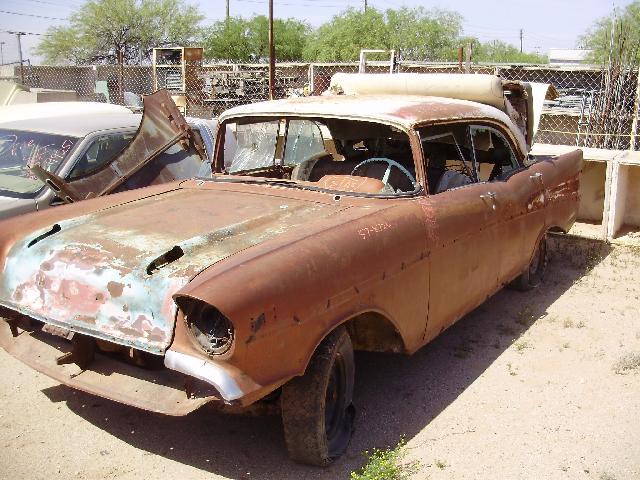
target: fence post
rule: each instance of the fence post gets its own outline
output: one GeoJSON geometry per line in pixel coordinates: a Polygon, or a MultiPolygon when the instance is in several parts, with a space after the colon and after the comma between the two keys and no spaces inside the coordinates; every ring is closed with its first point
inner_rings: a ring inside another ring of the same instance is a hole
{"type": "Polygon", "coordinates": [[[630,143],[629,150],[633,151],[635,148],[636,133],[638,124],[638,110],[640,107],[640,67],[638,67],[637,76],[635,97],[634,104],[634,110],[632,123],[631,130],[630,143]]]}

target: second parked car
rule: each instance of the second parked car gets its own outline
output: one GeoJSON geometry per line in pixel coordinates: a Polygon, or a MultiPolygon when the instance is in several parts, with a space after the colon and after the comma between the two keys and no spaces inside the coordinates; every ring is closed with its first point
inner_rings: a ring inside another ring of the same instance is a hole
{"type": "MultiPolygon", "coordinates": [[[[38,166],[65,181],[77,180],[90,175],[114,160],[132,142],[140,126],[143,115],[109,110],[95,113],[63,113],[53,117],[49,108],[43,117],[1,122],[0,127],[0,219],[20,214],[37,211],[64,202],[60,194],[51,188],[47,188],[42,180],[36,176],[33,167],[38,166]]],[[[217,124],[215,120],[188,118],[187,123],[202,143],[205,151],[205,159],[192,149],[186,149],[176,142],[155,158],[152,175],[139,173],[126,179],[116,190],[125,190],[168,181],[196,176],[211,176],[210,156],[213,150],[213,138],[217,124]]]]}

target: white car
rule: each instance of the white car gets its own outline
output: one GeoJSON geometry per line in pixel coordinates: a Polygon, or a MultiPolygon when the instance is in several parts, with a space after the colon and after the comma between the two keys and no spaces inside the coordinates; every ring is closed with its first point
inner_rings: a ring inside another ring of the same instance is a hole
{"type": "Polygon", "coordinates": [[[132,114],[132,111],[127,107],[113,104],[94,102],[46,102],[44,103],[37,103],[19,104],[4,106],[0,107],[0,123],[13,122],[11,121],[43,118],[47,117],[74,116],[81,115],[132,114]]]}
{"type": "MultiPolygon", "coordinates": [[[[62,203],[61,199],[36,176],[30,167],[37,165],[67,182],[90,174],[118,156],[135,136],[143,115],[127,112],[125,107],[110,106],[125,109],[117,114],[114,109],[104,109],[102,113],[84,114],[62,112],[56,116],[49,115],[49,108],[43,117],[0,122],[0,219],[35,211],[62,203]]],[[[213,141],[217,124],[215,120],[188,118],[187,122],[192,130],[198,134],[206,151],[206,159],[201,158],[195,152],[186,150],[176,143],[159,155],[154,161],[155,167],[165,169],[164,180],[211,175],[210,158],[213,152],[213,141]]],[[[123,190],[145,186],[151,183],[160,183],[134,175],[121,185],[118,190],[123,190]]],[[[48,104],[37,104],[34,106],[44,106],[48,104]]]]}

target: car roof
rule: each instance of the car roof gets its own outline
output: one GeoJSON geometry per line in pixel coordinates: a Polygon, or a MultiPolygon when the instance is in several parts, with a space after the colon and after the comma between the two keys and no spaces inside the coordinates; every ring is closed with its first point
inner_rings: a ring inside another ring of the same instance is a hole
{"type": "Polygon", "coordinates": [[[461,117],[486,117],[509,121],[505,114],[496,108],[474,102],[440,97],[409,95],[327,95],[284,99],[261,102],[239,106],[228,110],[221,115],[221,120],[233,116],[263,116],[284,114],[291,115],[341,117],[393,123],[409,128],[418,123],[461,117]]]}
{"type": "Polygon", "coordinates": [[[5,122],[0,123],[0,129],[9,129],[23,131],[46,133],[70,136],[79,138],[86,136],[91,133],[109,129],[120,128],[137,128],[140,123],[142,114],[123,113],[123,114],[91,115],[68,115],[52,116],[5,122]]]}
{"type": "Polygon", "coordinates": [[[0,107],[0,122],[4,122],[25,119],[66,115],[93,114],[131,114],[131,110],[126,107],[118,105],[96,102],[80,102],[70,101],[68,102],[55,102],[16,104],[0,107]]]}
{"type": "Polygon", "coordinates": [[[254,103],[231,108],[220,116],[220,122],[236,117],[283,116],[301,117],[344,118],[393,124],[408,130],[417,124],[466,119],[495,121],[506,126],[510,130],[523,152],[527,151],[525,137],[505,113],[494,107],[471,101],[431,96],[390,94],[382,95],[332,95],[291,98],[254,103]]]}

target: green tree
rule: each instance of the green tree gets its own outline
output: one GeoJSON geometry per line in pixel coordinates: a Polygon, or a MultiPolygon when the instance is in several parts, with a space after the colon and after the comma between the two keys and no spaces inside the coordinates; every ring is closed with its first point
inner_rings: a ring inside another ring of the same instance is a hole
{"type": "MultiPolygon", "coordinates": [[[[258,62],[266,61],[269,57],[268,44],[268,17],[261,15],[246,19],[239,17],[232,17],[227,20],[218,21],[203,31],[202,40],[205,50],[205,56],[211,60],[258,62]]],[[[303,49],[310,31],[309,25],[294,19],[274,19],[274,35],[277,61],[298,61],[302,59],[303,49]]]]}
{"type": "Polygon", "coordinates": [[[305,49],[304,56],[307,61],[352,61],[358,59],[360,49],[395,49],[402,59],[439,61],[454,59],[457,45],[456,41],[461,31],[462,18],[458,13],[446,10],[403,7],[397,10],[389,9],[384,13],[374,8],[362,11],[351,8],[334,17],[328,22],[322,25],[311,37],[305,49]]]}
{"type": "Polygon", "coordinates": [[[473,42],[473,50],[472,59],[476,62],[499,63],[520,63],[543,64],[549,63],[546,56],[533,53],[522,52],[515,46],[499,40],[494,40],[485,43],[473,42]]]}
{"type": "Polygon", "coordinates": [[[202,44],[204,48],[204,54],[207,59],[214,60],[224,60],[234,62],[245,62],[250,61],[252,54],[252,48],[249,30],[248,21],[240,17],[231,17],[226,21],[219,21],[210,26],[203,29],[202,36],[202,44]]]}
{"type": "Polygon", "coordinates": [[[594,50],[588,59],[593,62],[604,64],[610,62],[625,65],[640,65],[640,0],[636,0],[624,8],[619,14],[612,14],[596,21],[591,27],[580,39],[581,47],[594,50]]]}
{"type": "Polygon", "coordinates": [[[462,16],[456,12],[438,9],[428,10],[422,7],[414,8],[403,7],[398,10],[386,10],[386,16],[390,47],[396,49],[404,60],[437,61],[455,60],[457,56],[457,51],[459,44],[459,39],[462,29],[462,16]]]}
{"type": "Polygon", "coordinates": [[[329,22],[320,26],[312,35],[304,50],[304,58],[309,61],[351,61],[358,60],[360,49],[389,49],[389,38],[383,14],[374,8],[368,8],[366,12],[351,8],[333,17],[329,22]]]}
{"type": "Polygon", "coordinates": [[[51,27],[35,51],[49,63],[86,63],[90,62],[123,63],[136,63],[149,58],[153,47],[172,45],[188,45],[192,43],[200,21],[204,18],[196,6],[185,4],[183,0],[89,0],[70,16],[70,25],[65,27],[51,27]]]}

